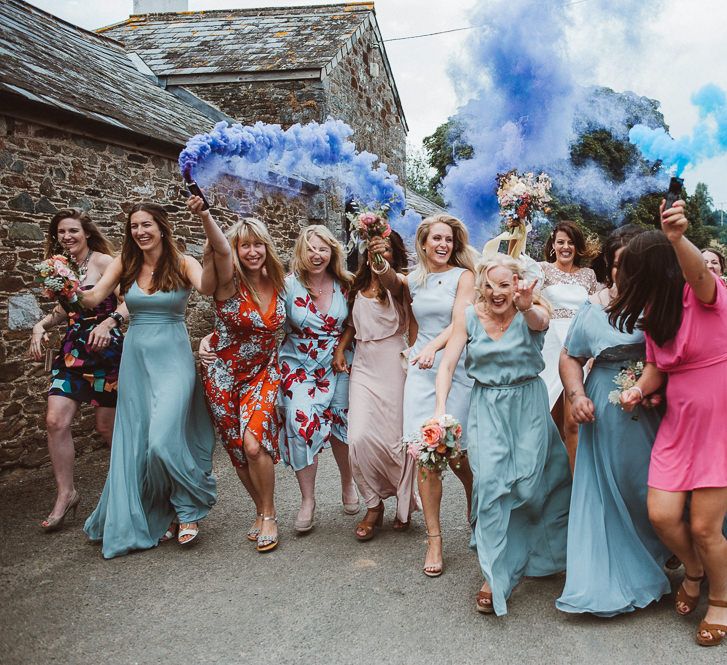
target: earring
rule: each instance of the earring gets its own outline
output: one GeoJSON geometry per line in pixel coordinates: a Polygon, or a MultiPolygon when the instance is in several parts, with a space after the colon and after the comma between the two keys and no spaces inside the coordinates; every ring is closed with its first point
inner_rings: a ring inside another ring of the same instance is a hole
{"type": "Polygon", "coordinates": [[[556,254],[554,249],[552,247],[550,251],[550,256],[552,257],[556,256],[554,255],[556,254]]]}
{"type": "Polygon", "coordinates": [[[161,231],[160,235],[163,239],[164,236],[164,233],[162,232],[161,231]]]}

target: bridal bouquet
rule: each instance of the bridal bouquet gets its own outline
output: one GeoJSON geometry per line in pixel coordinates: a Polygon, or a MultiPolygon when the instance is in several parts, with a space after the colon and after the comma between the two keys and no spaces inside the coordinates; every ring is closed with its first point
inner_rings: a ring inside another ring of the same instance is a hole
{"type": "MultiPolygon", "coordinates": [[[[350,222],[351,238],[346,249],[349,252],[357,245],[362,254],[367,250],[369,241],[374,237],[380,237],[385,238],[389,236],[391,232],[391,228],[387,220],[387,207],[373,211],[366,209],[360,209],[355,213],[348,213],[347,216],[350,222]]],[[[376,267],[380,269],[384,267],[384,259],[379,254],[375,254],[373,258],[376,267]]]]}
{"type": "Polygon", "coordinates": [[[55,255],[33,266],[36,272],[35,281],[42,285],[42,294],[49,298],[57,298],[67,305],[73,311],[82,311],[78,296],[80,289],[80,281],[74,269],[76,265],[64,255],[55,255]]]}
{"type": "Polygon", "coordinates": [[[446,414],[439,417],[430,418],[423,424],[419,433],[412,437],[403,439],[406,451],[417,463],[422,468],[432,471],[441,472],[447,468],[449,460],[456,460],[461,455],[461,441],[462,429],[461,424],[451,415],[446,414]]]}
{"type": "Polygon", "coordinates": [[[525,220],[530,220],[533,214],[537,211],[549,212],[546,204],[552,200],[549,194],[552,184],[549,175],[541,173],[537,176],[530,172],[521,174],[514,169],[503,174],[497,174],[497,196],[501,211],[501,215],[508,220],[508,226],[513,226],[525,220]]]}

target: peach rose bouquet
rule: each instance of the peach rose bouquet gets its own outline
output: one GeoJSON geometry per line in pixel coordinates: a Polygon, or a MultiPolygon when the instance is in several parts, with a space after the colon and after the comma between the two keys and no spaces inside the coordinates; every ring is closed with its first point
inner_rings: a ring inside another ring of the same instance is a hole
{"type": "Polygon", "coordinates": [[[80,289],[80,281],[75,270],[75,263],[64,255],[55,255],[33,266],[36,272],[35,282],[41,284],[43,295],[49,298],[58,298],[60,302],[72,311],[82,311],[78,296],[80,289]]]}
{"type": "Polygon", "coordinates": [[[428,419],[415,436],[404,440],[406,451],[417,463],[421,468],[437,472],[442,472],[447,468],[449,461],[458,459],[461,454],[461,442],[462,429],[461,425],[453,416],[446,414],[441,416],[428,419]]]}

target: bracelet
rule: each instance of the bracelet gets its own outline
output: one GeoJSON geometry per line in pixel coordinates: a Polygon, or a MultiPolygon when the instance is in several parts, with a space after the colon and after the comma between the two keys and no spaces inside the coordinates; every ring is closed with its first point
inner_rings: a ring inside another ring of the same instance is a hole
{"type": "Polygon", "coordinates": [[[526,309],[522,310],[518,309],[519,312],[523,314],[524,314],[533,310],[534,308],[534,306],[532,305],[526,309]]]}
{"type": "Polygon", "coordinates": [[[636,390],[638,391],[640,395],[640,399],[643,400],[644,398],[644,394],[641,388],[637,386],[634,386],[629,389],[630,390],[636,390]]]}
{"type": "Polygon", "coordinates": [[[384,260],[385,265],[383,269],[379,270],[378,270],[374,267],[374,263],[372,262],[370,267],[372,272],[377,275],[381,275],[385,273],[389,270],[390,266],[389,262],[384,260]]]}
{"type": "Polygon", "coordinates": [[[117,311],[111,312],[108,317],[112,319],[117,323],[116,327],[119,328],[121,327],[125,320],[123,316],[120,312],[117,311]]]}

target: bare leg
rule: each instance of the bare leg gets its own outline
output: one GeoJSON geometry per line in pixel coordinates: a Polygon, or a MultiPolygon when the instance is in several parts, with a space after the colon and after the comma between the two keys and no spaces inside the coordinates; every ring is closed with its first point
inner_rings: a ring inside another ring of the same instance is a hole
{"type": "Polygon", "coordinates": [[[348,453],[348,445],[339,441],[336,437],[331,437],[331,448],[340,473],[342,492],[342,500],[344,504],[358,504],[358,497],[351,470],[348,453]]]}
{"type": "Polygon", "coordinates": [[[418,474],[418,486],[421,499],[425,523],[428,536],[428,544],[424,568],[425,572],[432,573],[441,572],[443,564],[442,544],[440,518],[440,512],[442,493],[442,483],[441,474],[420,468],[418,474]]]}
{"type": "Polygon", "coordinates": [[[113,429],[116,409],[113,407],[95,407],[95,424],[96,430],[110,448],[112,443],[113,429]]]}
{"type": "Polygon", "coordinates": [[[60,517],[65,511],[67,506],[72,499],[75,491],[73,478],[75,453],[71,431],[71,424],[78,409],[78,403],[72,399],[51,394],[48,398],[48,406],[46,420],[49,452],[57,488],[57,495],[55,504],[48,518],[60,517]]]}
{"type": "Polygon", "coordinates": [[[465,491],[467,503],[467,517],[468,523],[472,523],[471,506],[471,502],[473,479],[473,475],[466,455],[462,455],[458,461],[450,461],[450,467],[454,473],[462,483],[465,491]]]}
{"type": "MultiPolygon", "coordinates": [[[[722,531],[727,508],[727,488],[706,488],[692,491],[691,512],[690,518],[692,538],[705,569],[709,583],[709,598],[717,600],[727,601],[727,542],[722,531]]],[[[705,619],[709,623],[727,625],[727,608],[709,605],[705,619]]],[[[702,637],[709,639],[708,633],[702,631],[702,637]]]]}
{"type": "Polygon", "coordinates": [[[305,468],[295,472],[299,485],[301,493],[301,504],[296,521],[301,522],[308,522],[311,520],[315,506],[315,485],[318,462],[318,456],[316,456],[313,463],[305,468]]]}
{"type": "MultiPolygon", "coordinates": [[[[243,442],[250,480],[258,499],[255,503],[257,511],[265,516],[276,516],[274,501],[275,473],[273,460],[266,450],[261,446],[251,431],[245,430],[243,442]]],[[[277,537],[277,523],[272,520],[263,520],[260,529],[260,536],[266,536],[277,537]]]]}
{"type": "Polygon", "coordinates": [[[565,444],[569,460],[570,469],[572,475],[574,470],[576,454],[578,442],[578,424],[573,417],[571,401],[563,394],[563,431],[564,433],[563,440],[565,444]]]}
{"type": "MultiPolygon", "coordinates": [[[[694,577],[700,577],[704,572],[704,567],[693,542],[689,526],[684,520],[684,509],[687,496],[687,492],[671,492],[649,488],[647,501],[649,518],[658,536],[668,549],[683,562],[687,574],[694,577]]],[[[689,580],[685,578],[682,584],[686,593],[691,596],[698,596],[700,591],[700,582],[689,580]]],[[[681,605],[679,611],[687,611],[688,607],[681,605]]]]}
{"type": "Polygon", "coordinates": [[[250,530],[253,534],[255,528],[259,531],[262,525],[262,519],[260,516],[262,513],[261,504],[261,500],[250,476],[250,472],[248,464],[245,464],[240,467],[235,467],[235,470],[242,483],[255,505],[256,518],[254,523],[250,530]]]}

